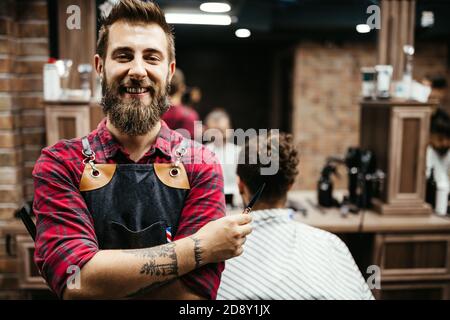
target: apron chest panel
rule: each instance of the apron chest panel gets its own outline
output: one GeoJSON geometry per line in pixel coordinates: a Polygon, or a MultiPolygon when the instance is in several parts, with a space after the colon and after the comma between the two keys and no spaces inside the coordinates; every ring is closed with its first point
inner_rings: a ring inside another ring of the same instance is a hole
{"type": "Polygon", "coordinates": [[[80,184],[80,190],[93,218],[96,235],[101,249],[126,249],[150,247],[162,244],[167,242],[166,230],[169,226],[173,235],[177,232],[179,219],[189,188],[189,183],[184,181],[187,177],[183,166],[183,173],[174,178],[170,176],[169,172],[171,164],[95,164],[101,175],[96,178],[92,177],[90,167],[86,165],[80,184]],[[166,182],[176,178],[179,180],[170,183],[166,182]]]}

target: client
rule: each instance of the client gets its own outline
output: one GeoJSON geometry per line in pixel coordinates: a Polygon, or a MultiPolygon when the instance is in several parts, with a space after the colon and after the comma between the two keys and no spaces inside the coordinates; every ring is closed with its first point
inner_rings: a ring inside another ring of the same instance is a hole
{"type": "Polygon", "coordinates": [[[308,299],[347,299],[358,300],[374,298],[346,245],[336,236],[330,233],[293,220],[295,212],[285,208],[287,193],[292,186],[298,173],[298,153],[292,141],[292,135],[282,134],[266,137],[261,136],[250,139],[241,151],[237,170],[239,190],[245,204],[254,195],[261,184],[266,183],[263,194],[250,213],[253,217],[253,232],[246,240],[246,251],[240,256],[227,261],[218,292],[218,299],[237,299],[241,300],[252,299],[289,299],[293,300],[308,299]],[[278,161],[278,172],[273,175],[261,175],[261,169],[272,165],[274,161],[278,161]],[[261,160],[263,155],[270,155],[270,163],[261,160]],[[280,143],[270,143],[276,140],[280,143]]]}

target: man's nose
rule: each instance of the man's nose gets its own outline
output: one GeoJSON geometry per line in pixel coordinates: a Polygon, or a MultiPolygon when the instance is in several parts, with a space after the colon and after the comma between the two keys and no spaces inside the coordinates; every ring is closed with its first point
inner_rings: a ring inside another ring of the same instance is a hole
{"type": "Polygon", "coordinates": [[[144,61],[140,59],[134,59],[132,62],[131,66],[128,73],[129,73],[130,78],[140,80],[146,77],[147,76],[147,72],[144,63],[144,61]]]}

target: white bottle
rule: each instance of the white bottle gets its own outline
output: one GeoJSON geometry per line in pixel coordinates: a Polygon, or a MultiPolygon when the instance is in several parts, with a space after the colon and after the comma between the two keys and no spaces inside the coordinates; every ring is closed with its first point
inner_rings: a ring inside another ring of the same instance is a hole
{"type": "Polygon", "coordinates": [[[403,98],[407,99],[411,99],[411,96],[412,80],[413,82],[411,73],[405,72],[403,76],[403,82],[402,80],[404,87],[404,94],[403,98]]]}
{"type": "Polygon", "coordinates": [[[448,201],[449,188],[449,184],[441,181],[437,181],[436,195],[435,212],[439,215],[446,215],[447,213],[448,201]]]}
{"type": "Polygon", "coordinates": [[[53,62],[57,61],[53,58],[50,58],[46,64],[44,65],[43,72],[44,99],[46,101],[52,101],[60,99],[61,93],[61,87],[60,78],[56,64],[53,62]]]}

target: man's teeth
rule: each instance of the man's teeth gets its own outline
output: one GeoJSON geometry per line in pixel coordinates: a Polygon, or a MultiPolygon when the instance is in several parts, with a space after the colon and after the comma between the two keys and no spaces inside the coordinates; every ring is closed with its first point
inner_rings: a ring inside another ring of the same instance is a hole
{"type": "Polygon", "coordinates": [[[125,88],[127,93],[136,94],[138,94],[148,92],[148,88],[142,88],[138,87],[140,88],[126,87],[128,88],[125,88]]]}

